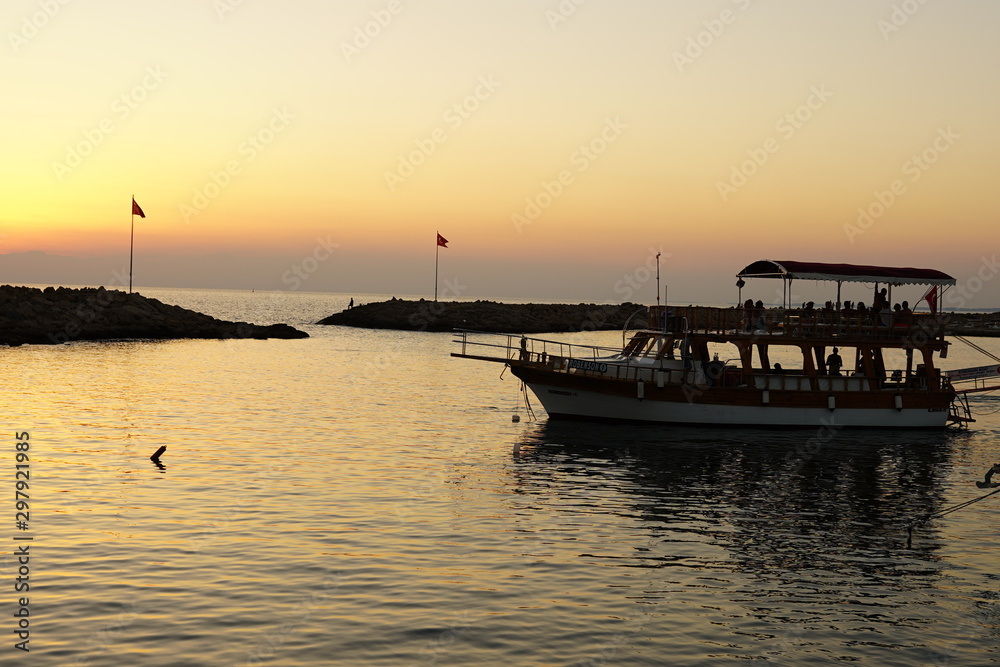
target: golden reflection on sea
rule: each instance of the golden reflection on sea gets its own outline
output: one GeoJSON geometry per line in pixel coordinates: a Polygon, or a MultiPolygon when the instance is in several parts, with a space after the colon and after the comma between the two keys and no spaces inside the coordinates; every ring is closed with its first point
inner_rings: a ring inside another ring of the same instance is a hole
{"type": "MultiPolygon", "coordinates": [[[[521,399],[516,382],[497,367],[452,359],[449,335],[307,327],[313,338],[299,341],[215,341],[135,342],[4,349],[6,387],[0,399],[9,434],[2,465],[14,472],[14,432],[30,432],[31,496],[30,664],[35,665],[464,665],[709,664],[752,659],[794,664],[849,661],[875,665],[935,664],[978,665],[999,660],[995,557],[997,502],[993,498],[920,527],[907,550],[905,527],[913,518],[982,494],[973,484],[997,460],[1000,400],[975,398],[981,421],[967,433],[845,432],[808,457],[793,455],[810,433],[616,426],[547,422],[510,422],[521,399]],[[148,456],[166,444],[159,468],[148,456]]],[[[278,318],[297,323],[341,309],[348,296],[291,294],[275,306],[278,318]]],[[[14,618],[14,509],[12,503],[0,576],[7,581],[4,662],[13,658],[14,618]]],[[[219,315],[254,307],[243,292],[195,294],[219,315]]],[[[978,365],[956,347],[948,363],[978,365]]],[[[575,335],[614,344],[620,333],[575,335]]]]}

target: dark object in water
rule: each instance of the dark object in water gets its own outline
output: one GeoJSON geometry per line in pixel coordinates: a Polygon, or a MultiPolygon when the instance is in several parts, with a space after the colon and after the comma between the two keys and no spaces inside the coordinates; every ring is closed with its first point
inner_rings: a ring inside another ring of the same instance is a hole
{"type": "Polygon", "coordinates": [[[159,449],[149,458],[153,461],[158,463],[161,455],[166,451],[167,447],[165,445],[158,448],[159,449]]]}
{"type": "MultiPolygon", "coordinates": [[[[914,527],[925,524],[930,520],[934,518],[939,518],[948,514],[965,508],[973,504],[992,496],[1000,493],[1000,489],[996,489],[990,493],[984,495],[958,504],[931,514],[911,522],[908,527],[907,549],[912,548],[912,537],[914,527]]],[[[1000,482],[996,483],[992,482],[991,479],[994,473],[1000,472],[1000,464],[995,464],[985,475],[984,481],[976,481],[976,486],[980,488],[991,488],[1000,487],[1000,482]]]]}
{"type": "Polygon", "coordinates": [[[995,464],[985,475],[984,482],[977,481],[975,485],[979,488],[994,488],[1000,486],[1000,482],[992,482],[991,479],[994,473],[1000,472],[1000,464],[995,464]]]}

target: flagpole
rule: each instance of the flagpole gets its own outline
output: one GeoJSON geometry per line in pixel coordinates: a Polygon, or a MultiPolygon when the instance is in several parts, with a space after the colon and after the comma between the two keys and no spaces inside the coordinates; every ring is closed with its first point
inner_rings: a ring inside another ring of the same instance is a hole
{"type": "Polygon", "coordinates": [[[129,293],[132,293],[132,272],[133,260],[134,238],[134,220],[135,210],[134,193],[133,195],[131,209],[131,221],[130,244],[130,255],[129,278],[129,293]]]}
{"type": "Polygon", "coordinates": [[[434,302],[437,302],[438,298],[438,271],[439,257],[440,243],[437,241],[440,236],[438,231],[435,244],[436,250],[435,273],[434,302]]]}
{"type": "Polygon", "coordinates": [[[657,273],[656,277],[657,283],[656,297],[657,305],[658,307],[660,304],[660,259],[661,253],[657,253],[656,258],[656,265],[657,273]]]}

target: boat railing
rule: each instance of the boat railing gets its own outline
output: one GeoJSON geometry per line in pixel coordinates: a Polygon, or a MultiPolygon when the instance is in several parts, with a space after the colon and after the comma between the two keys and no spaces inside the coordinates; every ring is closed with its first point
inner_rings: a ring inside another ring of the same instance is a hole
{"type": "Polygon", "coordinates": [[[1000,388],[1000,365],[994,363],[993,365],[944,371],[945,380],[952,389],[961,394],[995,391],[1000,388]]]}
{"type": "Polygon", "coordinates": [[[482,356],[475,353],[490,351],[509,361],[514,360],[529,362],[541,362],[555,358],[569,358],[582,360],[597,361],[603,358],[620,355],[621,350],[616,348],[556,341],[516,334],[490,333],[466,330],[455,330],[456,339],[452,342],[461,344],[461,356],[482,356]]]}
{"type": "Polygon", "coordinates": [[[681,357],[675,358],[684,364],[680,367],[651,366],[649,356],[624,355],[617,348],[564,342],[513,334],[502,334],[463,330],[455,330],[456,337],[453,341],[461,346],[459,356],[545,367],[552,370],[583,375],[596,375],[610,379],[647,382],[662,386],[670,384],[697,385],[707,387],[750,387],[758,390],[885,391],[936,390],[942,386],[940,372],[936,370],[929,377],[920,371],[907,375],[902,369],[874,377],[855,373],[836,376],[818,374],[808,375],[801,369],[784,369],[780,372],[756,368],[748,375],[735,362],[740,360],[713,361],[704,368],[681,357]]]}
{"type": "Polygon", "coordinates": [[[746,306],[725,308],[698,306],[650,306],[648,327],[653,330],[673,333],[678,336],[686,333],[726,335],[782,335],[806,338],[825,337],[848,337],[866,340],[892,340],[910,337],[928,342],[943,339],[944,323],[940,316],[925,313],[917,314],[885,310],[873,315],[871,311],[859,311],[854,309],[760,308],[746,306]]]}
{"type": "Polygon", "coordinates": [[[569,343],[525,336],[518,334],[503,334],[461,330],[454,330],[457,338],[452,341],[461,345],[459,356],[532,365],[574,374],[599,376],[611,379],[649,382],[659,384],[696,383],[705,381],[705,376],[690,363],[684,368],[665,368],[652,366],[645,355],[623,354],[622,350],[610,347],[569,343]]]}

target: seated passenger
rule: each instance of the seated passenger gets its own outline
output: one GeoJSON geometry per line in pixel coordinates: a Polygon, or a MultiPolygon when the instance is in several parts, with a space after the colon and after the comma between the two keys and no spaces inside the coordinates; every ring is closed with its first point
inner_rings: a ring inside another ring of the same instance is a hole
{"type": "Polygon", "coordinates": [[[897,314],[897,324],[900,326],[908,327],[912,325],[912,311],[909,307],[908,301],[903,301],[900,309],[897,314]]]}
{"type": "Polygon", "coordinates": [[[754,303],[752,299],[748,299],[743,303],[742,325],[742,329],[748,332],[752,330],[754,318],[754,303]]]}
{"type": "Polygon", "coordinates": [[[752,326],[752,329],[759,330],[767,330],[767,320],[763,301],[759,300],[754,303],[754,316],[751,322],[752,326]]]}

